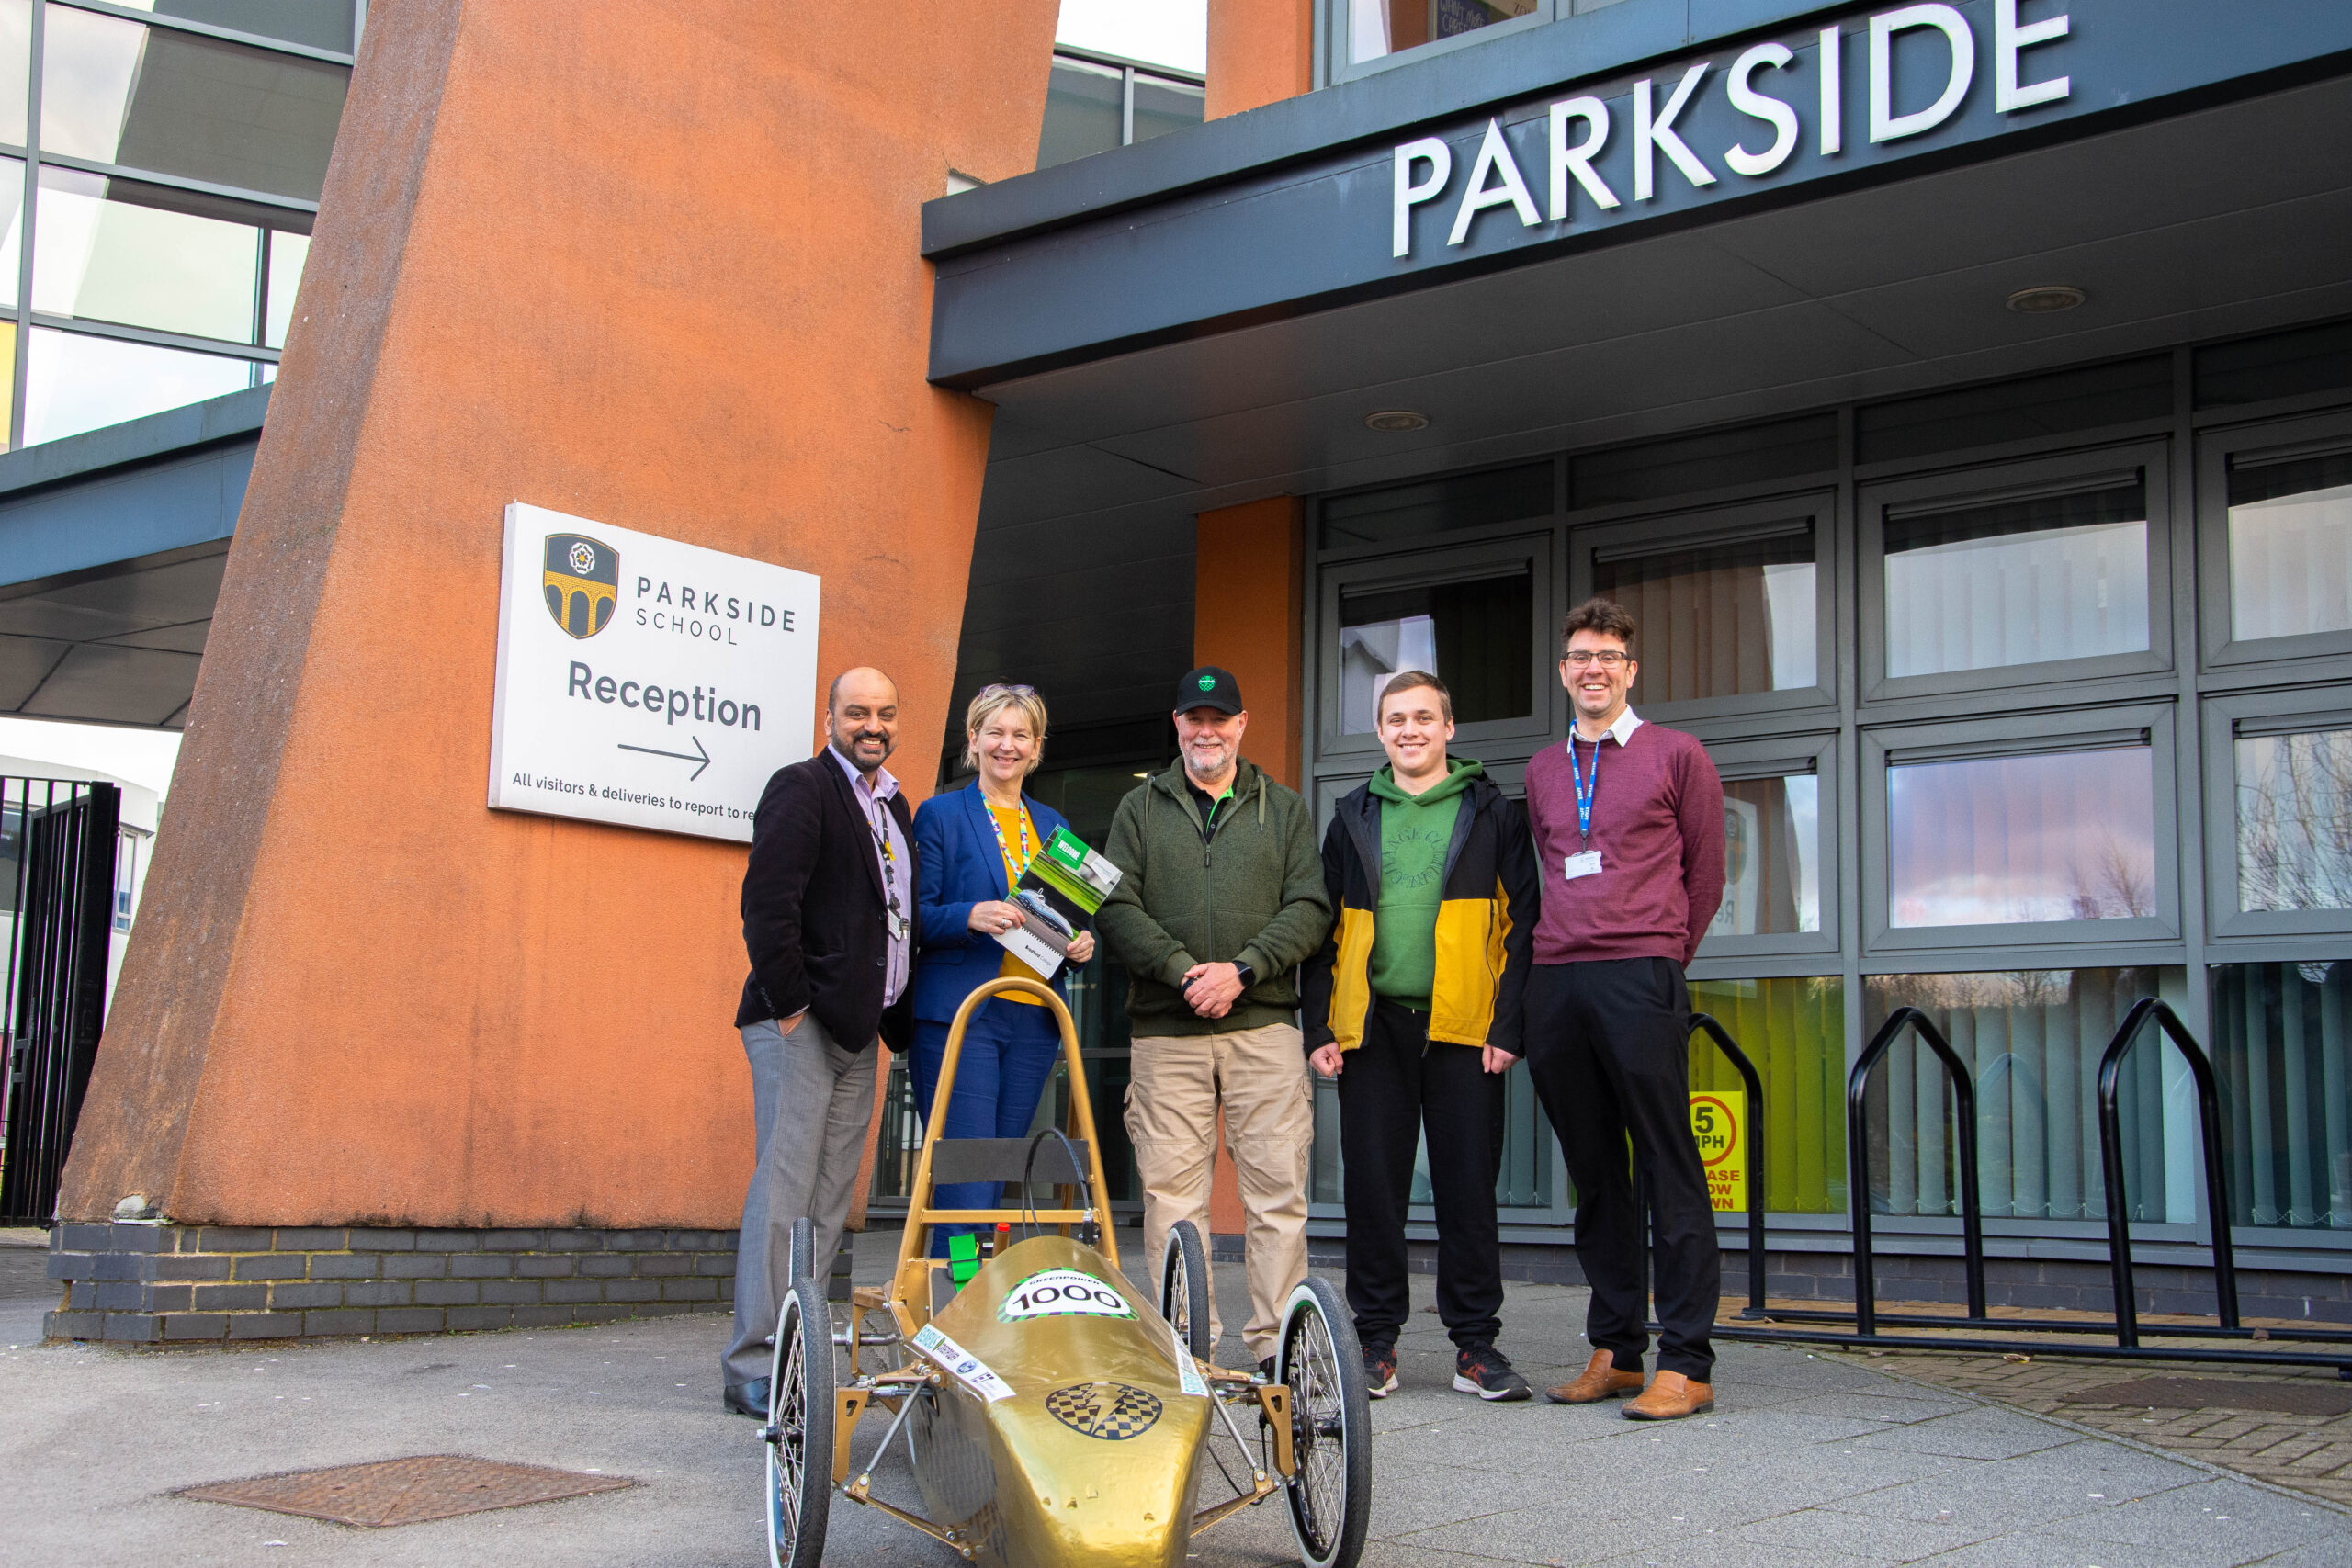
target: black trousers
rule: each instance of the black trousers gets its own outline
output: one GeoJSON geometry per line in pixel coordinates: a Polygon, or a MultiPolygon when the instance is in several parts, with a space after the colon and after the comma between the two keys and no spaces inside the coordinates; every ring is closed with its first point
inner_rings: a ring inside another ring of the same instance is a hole
{"type": "Polygon", "coordinates": [[[1504,1134],[1505,1076],[1486,1074],[1480,1048],[1427,1040],[1428,1016],[1386,999],[1376,999],[1364,1043],[1347,1053],[1338,1081],[1346,1209],[1347,1294],[1359,1338],[1365,1348],[1392,1348],[1410,1314],[1406,1226],[1417,1145],[1425,1128],[1438,1238],[1437,1303],[1442,1320],[1457,1347],[1489,1346],[1498,1334],[1502,1292],[1495,1193],[1504,1134]]]}
{"type": "Polygon", "coordinates": [[[1681,966],[1669,959],[1648,958],[1534,965],[1526,997],[1527,1059],[1534,1087],[1563,1147],[1577,1196],[1576,1248],[1591,1291],[1587,1333],[1593,1347],[1611,1350],[1617,1368],[1638,1372],[1648,1344],[1646,1303],[1643,1300],[1640,1225],[1625,1153],[1628,1137],[1651,1203],[1656,1305],[1661,1328],[1658,1366],[1707,1382],[1713,1359],[1709,1337],[1722,1292],[1715,1217],[1690,1122],[1687,1033],[1690,1003],[1681,966]]]}

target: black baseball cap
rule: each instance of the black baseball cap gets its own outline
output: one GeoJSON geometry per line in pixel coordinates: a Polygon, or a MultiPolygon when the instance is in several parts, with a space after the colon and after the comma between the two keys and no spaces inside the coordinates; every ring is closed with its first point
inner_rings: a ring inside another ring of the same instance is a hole
{"type": "Polygon", "coordinates": [[[1227,715],[1239,714],[1244,708],[1237,681],[1230,672],[1219,667],[1204,666],[1192,671],[1178,682],[1172,712],[1181,713],[1206,706],[1227,715]]]}

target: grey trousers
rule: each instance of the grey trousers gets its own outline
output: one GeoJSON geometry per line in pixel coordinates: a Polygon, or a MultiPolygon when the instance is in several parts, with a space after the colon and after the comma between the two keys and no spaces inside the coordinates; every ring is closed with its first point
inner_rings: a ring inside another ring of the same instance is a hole
{"type": "Polygon", "coordinates": [[[805,1215],[815,1224],[815,1254],[820,1272],[830,1269],[852,1199],[874,1102],[877,1051],[872,1046],[853,1053],[836,1043],[813,1016],[807,1014],[787,1036],[772,1019],[741,1028],[753,1079],[758,1162],[748,1190],[739,1239],[732,1337],[720,1362],[724,1382],[729,1388],[771,1376],[772,1354],[769,1346],[787,1281],[790,1226],[805,1215]]]}

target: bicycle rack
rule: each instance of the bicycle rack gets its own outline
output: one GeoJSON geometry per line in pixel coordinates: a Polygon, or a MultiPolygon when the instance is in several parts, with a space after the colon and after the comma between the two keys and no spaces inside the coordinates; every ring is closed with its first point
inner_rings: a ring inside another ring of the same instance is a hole
{"type": "MultiPolygon", "coordinates": [[[[1718,1324],[1716,1333],[1737,1341],[2014,1354],[2055,1354],[2080,1358],[2326,1367],[2352,1382],[2352,1357],[2317,1353],[2145,1345],[2142,1338],[2243,1338],[2324,1345],[2352,1345],[2352,1331],[2293,1328],[2248,1329],[2241,1322],[2217,1080],[2206,1053],[2169,1005],[2149,997],[2134,1004],[2101,1055],[2098,1081],[2098,1110],[2115,1312],[2112,1319],[1990,1318],[1986,1300],[1973,1079],[1932,1021],[1916,1008],[1898,1009],[1871,1038],[1849,1077],[1848,1146],[1857,1306],[1853,1309],[1777,1309],[1765,1314],[1754,1269],[1747,1318],[1761,1315],[1790,1322],[1855,1325],[1844,1332],[1718,1324]],[[1866,1109],[1870,1076],[1905,1029],[1915,1031],[1943,1063],[1953,1082],[1962,1192],[1963,1257],[1968,1295],[1967,1315],[1878,1313],[1869,1193],[1871,1138],[1866,1109]],[[2143,1325],[2137,1314],[2119,1105],[2120,1066],[2153,1018],[2188,1064],[2198,1094],[2217,1301],[2216,1325],[2143,1325]],[[1883,1332],[1881,1322],[1916,1328],[1955,1328],[2053,1334],[2113,1334],[2113,1346],[1883,1332]]],[[[1755,1091],[1753,1070],[1710,1018],[1716,1042],[1733,1055],[1755,1091]]],[[[1762,1233],[1761,1191],[1752,1191],[1751,1248],[1762,1233]]]]}
{"type": "Polygon", "coordinates": [[[1763,1090],[1759,1072],[1721,1023],[1706,1012],[1693,1012],[1686,1037],[1704,1032],[1744,1079],[1747,1100],[1746,1168],[1747,1201],[1748,1305],[1740,1314],[1744,1319],[1766,1317],[1767,1168],[1763,1131],[1765,1124],[1763,1090]]]}

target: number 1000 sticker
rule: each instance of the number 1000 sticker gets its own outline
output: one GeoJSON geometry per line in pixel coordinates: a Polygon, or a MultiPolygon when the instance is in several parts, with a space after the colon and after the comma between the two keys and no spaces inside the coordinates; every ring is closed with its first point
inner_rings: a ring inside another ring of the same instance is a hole
{"type": "Polygon", "coordinates": [[[999,1309],[1000,1320],[1009,1322],[1051,1315],[1092,1315],[1133,1319],[1136,1311],[1117,1290],[1092,1276],[1077,1269],[1059,1268],[1039,1271],[1023,1279],[1007,1293],[999,1309]]]}

